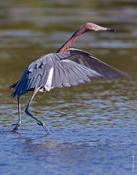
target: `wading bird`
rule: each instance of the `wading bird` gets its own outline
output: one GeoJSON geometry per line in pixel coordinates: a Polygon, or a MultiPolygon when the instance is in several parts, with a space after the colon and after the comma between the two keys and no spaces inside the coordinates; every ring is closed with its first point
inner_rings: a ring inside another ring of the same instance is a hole
{"type": "Polygon", "coordinates": [[[38,91],[45,92],[49,91],[55,87],[59,87],[76,85],[80,83],[84,83],[86,81],[90,81],[90,77],[94,77],[107,78],[109,79],[114,78],[125,77],[126,73],[118,70],[103,62],[91,55],[91,54],[81,50],[70,48],[71,45],[84,33],[90,31],[110,31],[114,32],[114,29],[99,26],[93,23],[86,23],[80,27],[60,48],[56,53],[52,53],[45,55],[28,65],[24,71],[22,76],[20,80],[9,87],[14,88],[14,92],[12,94],[13,97],[17,96],[18,106],[18,121],[12,131],[14,132],[21,126],[20,101],[20,96],[24,94],[29,91],[33,91],[32,97],[30,99],[26,107],[25,112],[26,114],[36,120],[37,124],[40,125],[48,132],[48,130],[44,122],[39,120],[30,113],[28,109],[34,97],[38,91]]]}

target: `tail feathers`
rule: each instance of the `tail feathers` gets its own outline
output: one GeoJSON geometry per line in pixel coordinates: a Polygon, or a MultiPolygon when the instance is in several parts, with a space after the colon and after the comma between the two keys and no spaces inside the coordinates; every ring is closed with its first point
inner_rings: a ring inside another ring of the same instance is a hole
{"type": "MultiPolygon", "coordinates": [[[[9,85],[9,89],[13,88],[17,88],[16,87],[19,81],[16,82],[10,86],[9,85]]],[[[13,97],[15,97],[17,94],[17,89],[15,89],[15,91],[10,95],[13,97]]]]}
{"type": "Polygon", "coordinates": [[[9,89],[14,88],[16,87],[19,81],[16,82],[10,86],[9,85],[9,89]]]}

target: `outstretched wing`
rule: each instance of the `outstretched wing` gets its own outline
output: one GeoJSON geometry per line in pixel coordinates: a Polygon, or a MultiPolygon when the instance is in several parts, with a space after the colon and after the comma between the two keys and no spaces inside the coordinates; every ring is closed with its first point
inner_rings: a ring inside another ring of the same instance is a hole
{"type": "Polygon", "coordinates": [[[46,55],[37,60],[33,62],[28,66],[26,68],[20,80],[12,85],[11,84],[11,88],[14,88],[15,90],[12,94],[12,96],[21,95],[27,92],[36,88],[39,88],[40,91],[48,91],[55,87],[59,87],[66,86],[76,85],[80,83],[84,83],[86,81],[90,81],[90,77],[112,78],[124,77],[126,74],[108,65],[94,57],[88,53],[80,50],[73,49],[69,49],[65,54],[58,53],[46,55]]]}
{"type": "Polygon", "coordinates": [[[96,58],[87,52],[80,50],[71,48],[67,51],[70,55],[71,56],[65,59],[67,59],[73,61],[77,63],[85,66],[97,72],[99,76],[97,77],[107,78],[111,79],[112,78],[118,78],[128,76],[127,74],[115,68],[114,68],[111,66],[96,58]]]}
{"type": "MultiPolygon", "coordinates": [[[[95,72],[97,71],[92,70],[87,67],[83,65],[81,65],[70,60],[65,57],[63,57],[65,58],[55,63],[54,67],[54,71],[53,75],[52,84],[53,87],[58,87],[67,86],[76,85],[80,83],[84,83],[86,81],[90,81],[89,77],[95,77],[99,76],[99,73],[95,72]]],[[[63,55],[66,56],[66,54],[63,55]]],[[[59,57],[59,54],[58,55],[59,57]]]]}
{"type": "Polygon", "coordinates": [[[68,59],[71,55],[67,53],[65,54],[56,53],[54,54],[50,54],[46,55],[39,59],[33,62],[28,66],[26,68],[20,80],[9,87],[16,89],[15,90],[12,94],[12,96],[21,95],[27,92],[36,88],[39,88],[40,91],[48,91],[53,88],[58,87],[76,85],[80,83],[84,83],[86,81],[90,81],[89,77],[97,77],[100,75],[96,71],[92,70],[85,66],[77,63],[68,59]]]}

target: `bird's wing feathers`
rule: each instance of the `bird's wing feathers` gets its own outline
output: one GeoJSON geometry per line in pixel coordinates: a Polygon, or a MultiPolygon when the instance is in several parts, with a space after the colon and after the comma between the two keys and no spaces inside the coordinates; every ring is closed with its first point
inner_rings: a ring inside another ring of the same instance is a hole
{"type": "Polygon", "coordinates": [[[12,96],[21,95],[25,93],[30,90],[32,90],[39,87],[40,91],[48,91],[54,87],[58,87],[76,85],[80,83],[84,83],[86,81],[90,81],[90,77],[112,78],[116,78],[126,76],[126,74],[106,64],[94,57],[90,54],[86,52],[79,50],[74,49],[70,49],[64,54],[58,53],[46,55],[37,60],[33,62],[27,67],[26,68],[21,78],[18,82],[11,85],[15,90],[12,94],[12,96]]]}
{"type": "Polygon", "coordinates": [[[100,75],[97,77],[106,78],[118,78],[127,76],[127,74],[123,72],[118,70],[119,69],[116,69],[100,60],[96,58],[87,52],[80,50],[71,48],[67,51],[70,55],[70,57],[66,58],[77,63],[85,66],[99,73],[98,75],[100,75]]]}
{"type": "Polygon", "coordinates": [[[58,87],[67,86],[76,85],[80,83],[83,83],[85,81],[90,81],[89,78],[91,75],[92,77],[92,73],[89,68],[84,67],[86,66],[80,65],[70,60],[62,60],[58,62],[57,62],[54,68],[54,71],[52,85],[54,87],[58,87]]]}
{"type": "Polygon", "coordinates": [[[26,68],[21,78],[17,83],[16,86],[11,85],[11,87],[14,87],[15,89],[15,90],[12,94],[12,96],[21,95],[25,93],[30,90],[35,89],[33,88],[38,88],[42,86],[44,86],[45,83],[47,79],[49,70],[51,66],[48,64],[51,64],[49,59],[51,58],[47,55],[48,56],[43,56],[43,57],[33,62],[28,66],[26,68]]]}

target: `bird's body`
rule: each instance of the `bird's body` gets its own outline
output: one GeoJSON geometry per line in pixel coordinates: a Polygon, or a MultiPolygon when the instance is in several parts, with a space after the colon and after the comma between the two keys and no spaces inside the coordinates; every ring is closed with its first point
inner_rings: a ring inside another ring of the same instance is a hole
{"type": "Polygon", "coordinates": [[[44,92],[49,91],[54,88],[57,87],[69,86],[76,85],[80,83],[84,83],[86,81],[90,81],[90,77],[111,78],[117,78],[126,76],[126,74],[120,71],[101,61],[90,54],[84,51],[76,49],[69,49],[72,43],[82,34],[87,31],[92,30],[96,31],[101,30],[106,30],[113,31],[110,29],[101,27],[96,25],[92,23],[85,23],[80,29],[74,33],[70,39],[66,41],[64,45],[56,53],[52,53],[45,55],[33,62],[28,66],[26,68],[20,80],[10,86],[15,89],[12,95],[13,97],[17,96],[18,102],[18,122],[13,130],[14,132],[19,128],[21,124],[20,105],[19,100],[20,96],[29,91],[33,91],[33,94],[27,105],[25,112],[31,117],[36,120],[38,124],[43,126],[43,128],[47,130],[45,124],[32,115],[28,110],[30,104],[35,95],[39,91],[44,92]]]}
{"type": "Polygon", "coordinates": [[[50,91],[52,88],[57,87],[69,86],[76,85],[80,83],[84,83],[86,81],[90,81],[89,77],[111,78],[117,78],[121,76],[121,77],[125,75],[126,74],[122,72],[115,69],[99,60],[88,53],[80,50],[74,49],[69,49],[66,53],[60,54],[62,53],[52,53],[45,55],[33,62],[28,66],[26,68],[21,78],[17,83],[15,87],[15,90],[12,95],[13,97],[17,95],[21,96],[22,95],[27,92],[36,88],[40,88],[39,91],[43,92],[50,91]]]}

